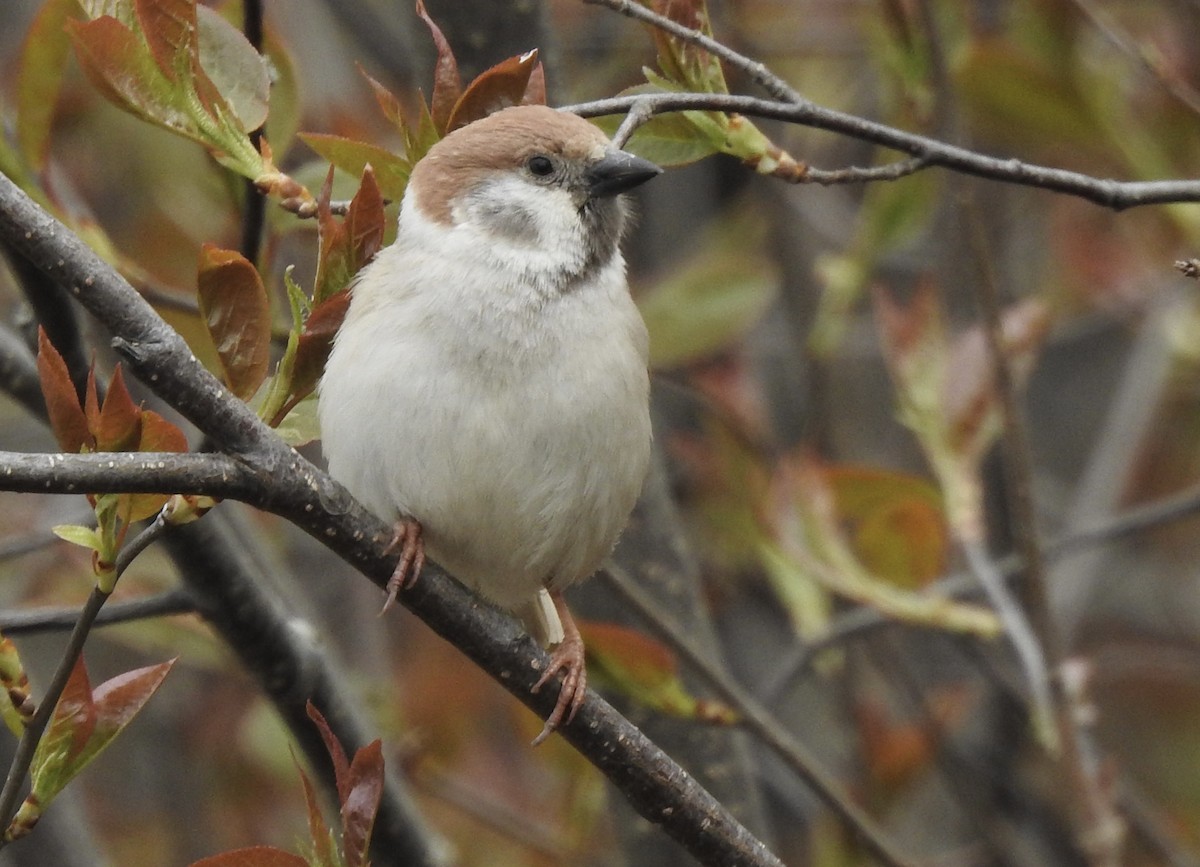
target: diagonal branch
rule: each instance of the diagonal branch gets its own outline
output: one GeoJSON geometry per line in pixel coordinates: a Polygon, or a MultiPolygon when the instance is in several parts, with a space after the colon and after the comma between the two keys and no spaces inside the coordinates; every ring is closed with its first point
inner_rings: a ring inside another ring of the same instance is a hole
{"type": "Polygon", "coordinates": [[[1156,204],[1200,201],[1200,181],[1180,180],[1129,182],[1098,178],[1077,172],[984,155],[978,152],[807,102],[795,104],[741,95],[694,93],[658,93],[608,98],[566,106],[561,109],[587,117],[620,114],[633,110],[634,106],[650,115],[680,111],[707,110],[739,113],[749,116],[779,120],[838,133],[885,147],[920,159],[930,166],[937,166],[973,176],[1072,195],[1114,210],[1156,204]]]}

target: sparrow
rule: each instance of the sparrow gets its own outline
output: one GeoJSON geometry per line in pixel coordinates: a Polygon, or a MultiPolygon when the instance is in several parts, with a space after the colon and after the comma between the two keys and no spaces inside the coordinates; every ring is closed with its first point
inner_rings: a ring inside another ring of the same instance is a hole
{"type": "Polygon", "coordinates": [[[329,471],[367,508],[396,527],[390,550],[401,552],[384,608],[416,580],[427,555],[479,594],[520,615],[533,635],[551,648],[550,663],[532,690],[537,692],[560,672],[563,676],[557,701],[534,745],[577,714],[586,694],[583,640],[562,596],[564,588],[590,576],[610,553],[640,493],[651,452],[646,329],[628,289],[620,243],[627,220],[626,192],[662,172],[655,164],[616,148],[598,128],[576,115],[531,105],[506,108],[451,132],[414,166],[400,209],[398,236],[355,277],[347,316],[335,339],[319,389],[319,418],[329,471]]]}

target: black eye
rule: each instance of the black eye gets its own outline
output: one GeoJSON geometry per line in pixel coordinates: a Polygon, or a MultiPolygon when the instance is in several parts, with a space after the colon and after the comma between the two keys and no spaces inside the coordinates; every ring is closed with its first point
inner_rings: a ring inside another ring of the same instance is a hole
{"type": "Polygon", "coordinates": [[[549,157],[542,155],[536,155],[529,158],[527,162],[527,166],[530,172],[535,176],[544,177],[550,175],[554,170],[554,165],[549,157]]]}

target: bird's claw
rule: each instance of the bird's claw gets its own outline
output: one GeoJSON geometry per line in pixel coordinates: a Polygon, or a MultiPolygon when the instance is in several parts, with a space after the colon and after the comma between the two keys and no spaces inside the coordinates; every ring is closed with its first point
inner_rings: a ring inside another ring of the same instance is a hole
{"type": "Polygon", "coordinates": [[[410,589],[418,579],[425,562],[425,555],[421,524],[413,518],[405,517],[395,523],[393,536],[385,550],[389,554],[400,551],[400,558],[386,585],[387,595],[380,614],[387,612],[395,603],[400,591],[410,589]]]}
{"type": "Polygon", "coordinates": [[[532,746],[538,746],[563,724],[571,722],[585,701],[587,681],[583,641],[576,635],[570,635],[551,652],[549,666],[530,690],[536,693],[559,672],[564,673],[556,705],[546,721],[542,730],[532,742],[532,746]]]}

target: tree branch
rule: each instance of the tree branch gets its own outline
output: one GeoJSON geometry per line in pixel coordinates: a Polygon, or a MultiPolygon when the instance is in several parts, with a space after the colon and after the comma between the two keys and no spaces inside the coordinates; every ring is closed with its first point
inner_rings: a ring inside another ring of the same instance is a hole
{"type": "MultiPolygon", "coordinates": [[[[1114,210],[1156,204],[1200,201],[1200,181],[1178,180],[1127,182],[1092,177],[1081,173],[984,155],[968,149],[806,102],[795,104],[739,95],[690,93],[660,93],[609,98],[566,106],[561,109],[587,117],[626,113],[640,103],[649,115],[680,111],[699,110],[723,111],[784,121],[838,133],[869,142],[918,158],[929,166],[937,166],[973,176],[1072,195],[1114,210]]],[[[804,182],[806,178],[799,176],[795,181],[804,182]]]]}

